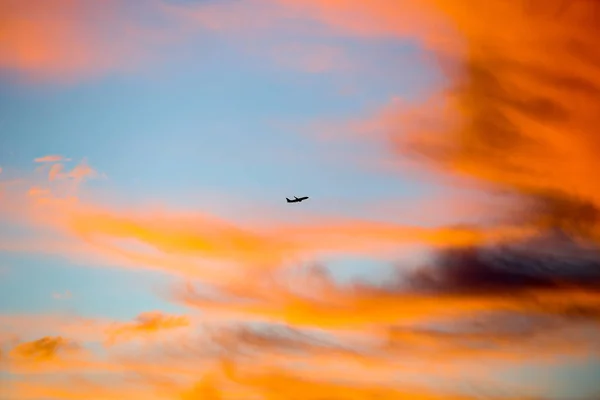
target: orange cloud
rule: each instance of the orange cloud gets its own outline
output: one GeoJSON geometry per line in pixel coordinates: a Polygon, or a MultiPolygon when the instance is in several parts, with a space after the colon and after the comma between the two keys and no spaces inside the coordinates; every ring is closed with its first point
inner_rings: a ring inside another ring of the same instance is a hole
{"type": "MultiPolygon", "coordinates": [[[[116,0],[108,0],[100,3],[72,0],[52,0],[27,4],[17,0],[0,0],[0,24],[3,28],[0,39],[3,44],[0,50],[0,68],[13,70],[30,79],[49,79],[66,81],[94,76],[112,71],[127,71],[132,69],[142,60],[147,60],[152,53],[152,47],[163,44],[166,39],[166,32],[154,27],[116,0]]],[[[160,15],[161,3],[156,0],[147,4],[160,15]]]]}
{"type": "Polygon", "coordinates": [[[131,238],[147,244],[166,254],[203,255],[216,259],[236,261],[252,265],[276,266],[291,256],[324,252],[369,252],[393,249],[398,245],[412,242],[446,246],[461,246],[526,237],[534,231],[530,228],[500,227],[492,231],[470,228],[434,228],[430,229],[356,221],[298,226],[292,225],[262,229],[254,232],[214,218],[199,215],[181,216],[155,213],[150,215],[126,215],[108,210],[83,210],[73,213],[64,222],[67,228],[91,243],[97,243],[103,239],[131,238]]]}
{"type": "Polygon", "coordinates": [[[166,331],[189,326],[190,322],[188,318],[184,316],[174,316],[166,315],[158,311],[141,313],[133,323],[120,324],[108,330],[109,339],[109,343],[113,343],[118,340],[138,335],[149,334],[155,333],[159,331],[166,331]]]}
{"type": "Polygon", "coordinates": [[[44,338],[31,342],[22,343],[16,346],[10,353],[12,357],[18,360],[41,362],[53,360],[62,352],[79,348],[71,342],[61,337],[44,337],[44,338]]]}
{"type": "Polygon", "coordinates": [[[65,160],[66,160],[63,156],[57,155],[48,155],[46,156],[45,156],[34,159],[34,162],[39,163],[52,163],[59,162],[65,160]]]}
{"type": "Polygon", "coordinates": [[[559,1],[533,2],[527,7],[524,1],[513,2],[509,5],[500,1],[487,2],[483,5],[476,2],[464,6],[450,1],[433,1],[438,8],[456,23],[470,45],[470,52],[462,64],[463,70],[456,76],[446,99],[459,118],[456,124],[443,126],[443,130],[427,135],[423,132],[413,132],[413,139],[427,155],[435,153],[435,161],[451,170],[531,194],[562,192],[600,204],[600,185],[588,175],[598,167],[598,159],[594,155],[600,145],[596,131],[598,116],[591,106],[600,96],[600,74],[594,64],[599,54],[593,38],[599,31],[593,20],[597,6],[593,1],[575,1],[561,9],[559,1]]]}
{"type": "Polygon", "coordinates": [[[5,28],[3,32],[3,42],[7,43],[0,54],[0,66],[42,75],[78,73],[105,69],[116,61],[108,48],[100,49],[91,46],[94,40],[94,25],[89,17],[95,14],[101,18],[107,18],[114,11],[115,3],[111,1],[105,3],[105,8],[97,8],[80,2],[67,0],[55,0],[38,4],[33,8],[24,6],[22,2],[11,0],[3,0],[0,5],[3,10],[1,22],[5,28]]]}

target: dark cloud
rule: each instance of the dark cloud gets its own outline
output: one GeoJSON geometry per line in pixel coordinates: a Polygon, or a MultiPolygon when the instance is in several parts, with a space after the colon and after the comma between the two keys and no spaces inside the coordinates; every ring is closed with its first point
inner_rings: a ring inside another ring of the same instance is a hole
{"type": "Polygon", "coordinates": [[[534,289],[549,289],[558,290],[576,287],[587,289],[600,290],[600,249],[580,244],[560,231],[523,242],[495,246],[446,249],[437,254],[434,265],[418,270],[408,277],[409,285],[414,289],[437,292],[475,294],[479,293],[486,294],[500,293],[515,294],[534,289]]]}

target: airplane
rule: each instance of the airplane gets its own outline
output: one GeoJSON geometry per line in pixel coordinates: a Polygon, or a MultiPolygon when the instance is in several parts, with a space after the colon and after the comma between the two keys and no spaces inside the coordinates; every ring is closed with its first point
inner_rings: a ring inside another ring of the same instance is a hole
{"type": "Polygon", "coordinates": [[[286,197],[287,202],[290,203],[301,202],[309,198],[308,196],[303,197],[299,198],[295,196],[293,200],[291,200],[286,197]]]}

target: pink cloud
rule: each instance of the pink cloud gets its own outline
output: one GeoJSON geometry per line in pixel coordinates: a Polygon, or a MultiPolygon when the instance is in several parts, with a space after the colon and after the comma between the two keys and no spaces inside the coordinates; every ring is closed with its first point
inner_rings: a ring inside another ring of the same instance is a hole
{"type": "Polygon", "coordinates": [[[66,159],[62,156],[58,155],[49,155],[45,156],[34,159],[34,162],[39,163],[50,163],[59,162],[64,160],[66,159]]]}
{"type": "Polygon", "coordinates": [[[54,181],[62,171],[63,169],[63,165],[61,164],[56,164],[52,165],[48,174],[48,177],[49,181],[54,181]]]}
{"type": "MultiPolygon", "coordinates": [[[[106,0],[101,2],[69,0],[53,0],[29,2],[25,3],[19,0],[0,0],[0,26],[3,26],[4,45],[0,51],[0,67],[18,72],[22,76],[35,80],[72,81],[78,79],[87,78],[114,71],[129,71],[138,66],[140,62],[150,59],[153,53],[152,49],[165,44],[168,36],[179,34],[178,24],[172,23],[172,32],[155,27],[138,14],[128,8],[125,3],[117,0],[106,0]]],[[[145,2],[146,6],[160,17],[164,2],[157,0],[145,2]]]]}

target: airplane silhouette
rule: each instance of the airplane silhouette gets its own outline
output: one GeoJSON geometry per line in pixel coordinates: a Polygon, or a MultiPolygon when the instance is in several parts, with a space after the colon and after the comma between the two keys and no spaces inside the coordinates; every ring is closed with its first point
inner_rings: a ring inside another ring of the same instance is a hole
{"type": "Polygon", "coordinates": [[[291,200],[286,197],[287,202],[290,203],[301,202],[309,198],[308,196],[303,197],[299,198],[295,196],[293,200],[291,200]]]}

